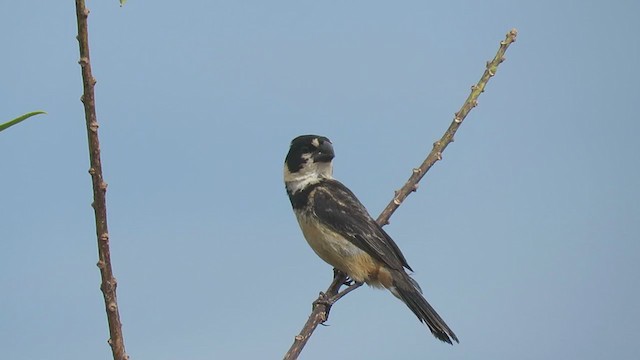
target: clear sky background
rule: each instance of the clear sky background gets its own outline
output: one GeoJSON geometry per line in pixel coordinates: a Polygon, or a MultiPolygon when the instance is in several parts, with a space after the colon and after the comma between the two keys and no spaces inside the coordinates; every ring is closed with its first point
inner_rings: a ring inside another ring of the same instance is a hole
{"type": "MultiPolygon", "coordinates": [[[[332,269],[315,256],[302,237],[282,185],[282,163],[292,137],[313,132],[331,138],[336,149],[335,175],[358,195],[376,217],[441,135],[509,29],[516,27],[520,34],[484,93],[440,161],[392,218],[387,229],[404,252],[428,298],[461,340],[454,347],[438,342],[402,303],[386,292],[364,287],[340,301],[331,311],[330,326],[319,328],[302,354],[305,359],[639,359],[640,326],[640,123],[635,109],[640,93],[640,3],[636,1],[275,1],[129,1],[123,9],[114,1],[89,1],[91,46],[107,193],[112,252],[127,351],[133,359],[280,359],[308,317],[313,299],[331,282],[332,269]]],[[[100,291],[88,159],[73,1],[4,1],[0,17],[0,118],[4,121],[32,110],[46,110],[48,115],[33,118],[0,134],[0,347],[6,359],[107,359],[111,356],[103,301],[100,291]]]]}

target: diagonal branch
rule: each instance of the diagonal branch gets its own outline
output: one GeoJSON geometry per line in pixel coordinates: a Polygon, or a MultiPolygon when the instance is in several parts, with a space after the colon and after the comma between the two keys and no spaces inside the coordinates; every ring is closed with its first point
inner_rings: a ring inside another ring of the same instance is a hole
{"type": "Polygon", "coordinates": [[[509,45],[515,41],[517,34],[517,30],[513,29],[507,33],[505,40],[501,41],[499,49],[492,61],[487,62],[485,70],[479,82],[471,87],[471,92],[459,111],[455,113],[453,121],[440,139],[433,144],[432,150],[420,166],[414,169],[412,174],[408,180],[401,189],[397,191],[393,200],[387,205],[378,218],[377,222],[382,225],[387,224],[390,217],[411,192],[416,191],[418,183],[430,168],[438,161],[442,159],[442,154],[448,145],[454,140],[454,136],[463,121],[471,110],[478,104],[477,99],[484,90],[486,85],[491,77],[495,75],[499,64],[505,60],[504,55],[509,45]]]}
{"type": "Polygon", "coordinates": [[[84,106],[89,148],[90,166],[89,172],[92,178],[93,192],[93,206],[95,217],[99,260],[97,264],[101,274],[101,289],[104,299],[110,335],[108,342],[111,346],[114,360],[127,360],[128,356],[125,351],[124,342],[117,303],[116,290],[117,283],[113,273],[110,257],[109,238],[107,223],[106,196],[107,183],[103,180],[98,131],[98,124],[96,114],[94,88],[96,82],[91,71],[87,20],[89,12],[85,5],[84,0],[76,0],[76,11],[78,31],[77,39],[79,43],[80,57],[79,63],[81,67],[83,84],[83,94],[81,98],[84,106]]]}
{"type": "MultiPolygon", "coordinates": [[[[478,83],[471,87],[471,92],[459,111],[455,113],[453,121],[440,139],[434,143],[431,151],[420,166],[414,169],[412,174],[402,188],[396,191],[394,197],[382,212],[376,221],[382,226],[388,224],[390,217],[408,196],[417,189],[418,183],[437,161],[442,160],[442,154],[446,148],[453,140],[456,132],[470,111],[478,104],[477,99],[484,90],[490,78],[494,76],[500,63],[505,60],[504,55],[508,47],[516,40],[518,30],[512,29],[506,35],[506,39],[500,42],[500,46],[494,58],[486,64],[486,68],[478,83]]],[[[292,360],[297,359],[302,350],[318,325],[327,321],[330,309],[333,304],[349,292],[356,289],[362,284],[353,285],[342,292],[338,292],[346,279],[346,275],[339,271],[335,271],[334,279],[326,292],[322,293],[314,303],[312,312],[300,333],[296,336],[292,345],[284,357],[285,360],[292,360]]]]}

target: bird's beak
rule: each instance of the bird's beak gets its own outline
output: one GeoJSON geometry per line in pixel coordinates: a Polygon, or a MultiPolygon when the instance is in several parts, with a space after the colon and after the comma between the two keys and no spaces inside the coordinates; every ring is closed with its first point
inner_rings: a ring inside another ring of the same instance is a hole
{"type": "Polygon", "coordinates": [[[330,162],[334,157],[335,156],[334,151],[332,144],[328,141],[324,141],[318,148],[318,150],[314,157],[314,161],[317,162],[330,162]]]}

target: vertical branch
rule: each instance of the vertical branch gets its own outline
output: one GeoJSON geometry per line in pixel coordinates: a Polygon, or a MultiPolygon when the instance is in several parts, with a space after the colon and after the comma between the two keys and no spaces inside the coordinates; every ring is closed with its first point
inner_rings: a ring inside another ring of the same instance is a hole
{"type": "MultiPolygon", "coordinates": [[[[440,139],[434,143],[431,151],[420,166],[414,169],[412,174],[400,190],[397,190],[394,197],[382,212],[376,221],[381,226],[387,225],[390,217],[408,196],[417,189],[418,183],[432,166],[438,161],[442,159],[442,153],[449,143],[453,142],[454,135],[463,121],[471,110],[477,105],[477,99],[484,89],[490,78],[494,76],[500,63],[505,60],[504,55],[508,47],[516,40],[518,30],[512,29],[506,35],[505,40],[501,41],[498,51],[493,59],[486,64],[486,68],[478,83],[472,86],[470,94],[454,117],[453,121],[440,139]]],[[[300,333],[294,337],[294,341],[289,350],[284,356],[285,360],[296,360],[318,325],[327,321],[330,309],[333,304],[349,292],[357,288],[359,284],[353,285],[339,293],[339,290],[346,279],[345,275],[336,270],[333,281],[325,293],[321,293],[314,305],[312,312],[300,333]]]]}
{"type": "Polygon", "coordinates": [[[110,257],[109,236],[107,224],[106,193],[107,185],[103,178],[98,131],[98,125],[95,106],[94,86],[96,82],[91,71],[87,20],[89,12],[85,5],[84,0],[76,0],[76,10],[80,56],[79,64],[81,65],[83,85],[83,94],[81,98],[84,106],[89,148],[90,166],[89,172],[92,178],[93,192],[93,201],[92,205],[95,215],[99,260],[97,264],[101,274],[101,290],[103,294],[107,316],[110,338],[108,342],[111,346],[114,360],[127,360],[128,356],[125,351],[124,342],[117,303],[116,291],[117,283],[113,273],[110,257]]]}

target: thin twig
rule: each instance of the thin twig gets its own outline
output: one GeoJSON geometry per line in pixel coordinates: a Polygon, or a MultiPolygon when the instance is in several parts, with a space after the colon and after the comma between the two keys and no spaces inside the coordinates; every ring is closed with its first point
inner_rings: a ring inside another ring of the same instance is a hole
{"type": "Polygon", "coordinates": [[[80,56],[79,64],[81,65],[83,85],[83,93],[81,100],[84,105],[89,148],[90,164],[89,172],[92,178],[93,192],[93,206],[95,217],[99,260],[97,264],[101,274],[101,289],[104,298],[110,336],[108,342],[111,347],[114,360],[127,360],[128,356],[125,351],[122,327],[120,320],[116,294],[117,283],[113,273],[110,257],[109,238],[107,223],[106,196],[107,183],[103,180],[98,131],[98,124],[96,114],[94,88],[96,81],[92,75],[90,60],[88,29],[87,19],[90,11],[85,6],[84,0],[76,0],[76,10],[80,56]]]}
{"type": "Polygon", "coordinates": [[[284,356],[284,360],[297,359],[300,353],[306,344],[308,340],[318,325],[325,322],[328,318],[329,312],[333,303],[328,299],[330,299],[337,295],[340,288],[347,279],[346,275],[339,271],[334,270],[334,279],[325,292],[321,292],[318,298],[313,302],[313,310],[301,332],[296,336],[294,342],[289,350],[284,356]]]}
{"type": "Polygon", "coordinates": [[[415,192],[418,183],[430,168],[438,161],[442,159],[442,154],[447,146],[453,141],[456,132],[470,111],[478,104],[477,100],[479,96],[484,90],[486,85],[491,77],[495,75],[499,64],[505,60],[504,55],[509,45],[515,41],[517,34],[516,28],[508,32],[504,41],[501,41],[499,49],[492,61],[487,62],[486,68],[480,80],[476,84],[471,87],[471,92],[459,111],[455,113],[453,121],[445,132],[441,139],[435,142],[430,153],[419,167],[414,169],[412,174],[408,180],[401,189],[397,191],[394,198],[381,213],[377,220],[378,224],[387,224],[390,217],[411,192],[415,192]]]}
{"type": "MultiPolygon", "coordinates": [[[[414,169],[412,174],[400,190],[397,190],[394,197],[382,212],[376,221],[382,226],[388,224],[390,217],[408,196],[412,192],[416,191],[418,183],[434,164],[442,158],[442,154],[446,147],[453,141],[454,135],[463,121],[471,110],[477,105],[477,100],[491,77],[495,75],[499,64],[505,60],[504,55],[508,47],[516,40],[518,30],[512,29],[506,35],[505,40],[501,41],[498,51],[493,59],[487,63],[486,68],[478,83],[471,87],[471,92],[459,111],[455,113],[453,121],[442,137],[433,144],[432,150],[420,166],[414,169]]],[[[329,312],[334,303],[356,287],[347,289],[345,293],[338,293],[346,278],[341,272],[335,272],[334,280],[326,292],[321,294],[314,304],[312,312],[302,330],[295,338],[291,347],[284,357],[285,360],[293,360],[297,358],[318,325],[327,321],[329,312]]]]}

